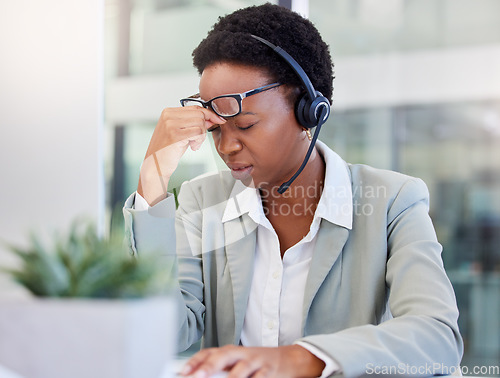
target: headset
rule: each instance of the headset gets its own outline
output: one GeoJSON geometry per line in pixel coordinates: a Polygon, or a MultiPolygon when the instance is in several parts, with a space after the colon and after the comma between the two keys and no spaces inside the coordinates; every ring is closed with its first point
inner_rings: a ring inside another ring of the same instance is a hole
{"type": "Polygon", "coordinates": [[[252,37],[269,47],[281,57],[283,58],[299,77],[305,87],[306,91],[297,102],[295,108],[295,116],[300,125],[307,129],[316,128],[315,132],[306,155],[302,164],[294,175],[277,189],[279,193],[283,194],[302,171],[306,165],[309,159],[318,137],[321,127],[326,121],[330,114],[330,104],[327,98],[323,96],[320,92],[315,90],[308,76],[299,64],[284,50],[280,47],[275,45],[263,38],[251,34],[252,37]]]}

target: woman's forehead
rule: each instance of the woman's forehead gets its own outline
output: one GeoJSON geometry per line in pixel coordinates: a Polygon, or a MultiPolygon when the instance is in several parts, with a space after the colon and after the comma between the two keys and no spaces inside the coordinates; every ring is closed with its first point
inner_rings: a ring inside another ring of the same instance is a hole
{"type": "Polygon", "coordinates": [[[206,67],[201,76],[199,86],[200,97],[206,101],[217,96],[228,94],[241,93],[251,90],[270,83],[270,78],[265,70],[257,67],[243,65],[230,63],[218,63],[206,67]]]}

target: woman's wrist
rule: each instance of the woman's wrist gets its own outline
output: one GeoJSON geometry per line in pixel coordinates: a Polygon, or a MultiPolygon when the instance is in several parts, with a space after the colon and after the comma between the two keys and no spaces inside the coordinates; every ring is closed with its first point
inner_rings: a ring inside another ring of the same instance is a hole
{"type": "Polygon", "coordinates": [[[151,206],[155,206],[154,205],[167,197],[167,190],[169,179],[168,177],[163,176],[154,154],[152,154],[145,159],[141,167],[139,181],[137,191],[148,203],[151,206]]]}
{"type": "Polygon", "coordinates": [[[288,364],[294,364],[294,372],[296,372],[295,376],[308,377],[320,377],[325,367],[325,363],[311,352],[299,345],[293,345],[281,347],[288,349],[287,357],[283,363],[288,364]]]}

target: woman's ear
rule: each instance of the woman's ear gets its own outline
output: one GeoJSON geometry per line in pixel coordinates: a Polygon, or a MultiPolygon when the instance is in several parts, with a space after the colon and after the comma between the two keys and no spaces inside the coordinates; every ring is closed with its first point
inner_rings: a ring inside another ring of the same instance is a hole
{"type": "Polygon", "coordinates": [[[298,122],[296,115],[296,108],[298,100],[300,99],[303,92],[300,87],[288,85],[284,85],[279,88],[284,92],[282,92],[289,109],[293,118],[293,124],[294,130],[298,131],[298,135],[302,135],[303,130],[303,126],[298,122]]]}

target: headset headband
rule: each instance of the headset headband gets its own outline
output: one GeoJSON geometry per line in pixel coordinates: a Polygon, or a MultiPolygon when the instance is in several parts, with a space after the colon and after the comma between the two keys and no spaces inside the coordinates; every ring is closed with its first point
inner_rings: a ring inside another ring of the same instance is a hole
{"type": "Polygon", "coordinates": [[[269,47],[284,59],[298,75],[306,88],[310,99],[314,99],[317,95],[315,90],[308,76],[302,68],[296,61],[293,57],[292,57],[284,50],[280,47],[275,45],[268,41],[260,37],[254,35],[250,35],[254,38],[265,44],[269,47]]]}
{"type": "Polygon", "coordinates": [[[330,102],[320,93],[315,90],[308,76],[296,60],[280,47],[273,44],[263,38],[251,34],[252,37],[266,45],[283,58],[290,66],[300,78],[308,94],[300,99],[296,111],[296,116],[300,124],[307,128],[316,127],[316,129],[305,157],[300,167],[292,177],[278,188],[278,193],[283,194],[306,166],[317,140],[322,125],[327,119],[330,113],[330,102]]]}

